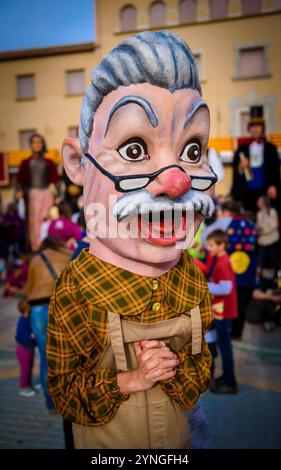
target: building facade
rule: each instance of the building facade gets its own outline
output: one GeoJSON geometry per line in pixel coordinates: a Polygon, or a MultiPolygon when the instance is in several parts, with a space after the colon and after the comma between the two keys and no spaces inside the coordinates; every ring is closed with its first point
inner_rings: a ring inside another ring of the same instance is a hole
{"type": "Polygon", "coordinates": [[[57,155],[64,137],[68,135],[76,136],[78,124],[81,99],[90,78],[90,72],[106,53],[122,40],[140,31],[166,29],[174,31],[188,43],[195,55],[202,83],[203,95],[211,109],[211,133],[210,146],[215,147],[226,164],[226,178],[219,186],[217,192],[228,193],[231,176],[230,162],[237,137],[245,134],[251,106],[262,106],[267,125],[267,135],[281,148],[281,90],[280,86],[281,68],[280,46],[281,42],[281,0],[170,0],[162,1],[140,0],[95,0],[96,18],[96,41],[90,44],[40,50],[20,51],[0,54],[0,102],[1,106],[0,123],[0,151],[8,153],[10,172],[16,172],[31,132],[38,131],[46,137],[49,146],[57,155]]]}

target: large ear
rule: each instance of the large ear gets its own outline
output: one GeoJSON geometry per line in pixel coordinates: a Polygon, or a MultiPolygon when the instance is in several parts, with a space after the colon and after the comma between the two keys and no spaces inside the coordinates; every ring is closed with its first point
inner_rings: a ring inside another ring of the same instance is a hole
{"type": "Polygon", "coordinates": [[[84,183],[85,169],[81,162],[81,158],[83,153],[78,139],[76,140],[70,138],[66,138],[63,143],[61,153],[63,158],[63,162],[65,170],[68,176],[73,183],[82,187],[84,183]]]}

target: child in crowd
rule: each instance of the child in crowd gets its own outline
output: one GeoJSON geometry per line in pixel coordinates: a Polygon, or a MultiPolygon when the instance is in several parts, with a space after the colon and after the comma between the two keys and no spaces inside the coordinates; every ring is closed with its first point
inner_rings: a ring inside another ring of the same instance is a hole
{"type": "Polygon", "coordinates": [[[19,395],[26,397],[31,397],[35,396],[36,392],[32,387],[32,373],[34,358],[35,337],[32,332],[30,327],[29,320],[29,305],[25,300],[21,300],[18,304],[18,309],[21,314],[18,321],[17,325],[16,336],[16,356],[18,360],[20,367],[20,388],[19,395]]]}
{"type": "Polygon", "coordinates": [[[209,254],[214,258],[213,268],[208,286],[213,299],[212,303],[217,335],[217,340],[222,359],[223,371],[223,375],[215,380],[210,386],[210,390],[215,393],[237,393],[237,386],[234,371],[234,361],[231,340],[232,319],[237,318],[237,303],[236,282],[234,273],[232,269],[226,249],[228,239],[226,234],[221,230],[214,230],[207,238],[207,246],[209,254]]]}
{"type": "Polygon", "coordinates": [[[28,265],[23,255],[19,255],[18,258],[15,258],[12,263],[7,272],[4,288],[3,296],[6,297],[15,296],[19,296],[23,294],[25,285],[27,279],[28,265]]]}
{"type": "Polygon", "coordinates": [[[71,217],[71,207],[66,201],[62,201],[58,206],[59,213],[59,217],[56,219],[51,221],[48,231],[48,236],[58,238],[66,243],[67,248],[73,251],[77,248],[79,242],[83,237],[83,233],[81,229],[77,223],[72,222],[71,217]]]}

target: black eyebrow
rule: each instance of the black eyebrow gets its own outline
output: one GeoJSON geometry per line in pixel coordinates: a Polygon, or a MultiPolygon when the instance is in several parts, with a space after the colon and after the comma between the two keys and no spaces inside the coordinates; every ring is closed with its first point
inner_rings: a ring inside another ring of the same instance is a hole
{"type": "Polygon", "coordinates": [[[200,108],[204,108],[208,110],[209,111],[208,105],[206,103],[203,99],[198,99],[200,100],[195,101],[191,107],[191,109],[188,113],[185,120],[184,125],[184,129],[188,126],[191,121],[196,113],[200,108]]]}
{"type": "Polygon", "coordinates": [[[105,137],[108,131],[111,120],[115,111],[119,109],[119,108],[128,104],[133,103],[138,105],[142,107],[142,108],[145,112],[153,128],[157,127],[158,125],[158,120],[149,102],[145,99],[138,96],[125,96],[120,99],[113,107],[110,113],[107,124],[104,136],[105,137]]]}

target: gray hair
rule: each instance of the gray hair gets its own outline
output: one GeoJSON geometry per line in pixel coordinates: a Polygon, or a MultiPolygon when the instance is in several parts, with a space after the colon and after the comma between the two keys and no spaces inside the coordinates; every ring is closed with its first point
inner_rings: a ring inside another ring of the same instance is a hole
{"type": "Polygon", "coordinates": [[[186,88],[196,89],[202,95],[198,72],[193,54],[187,44],[174,33],[166,31],[158,32],[142,32],[122,42],[112,50],[92,72],[91,77],[91,82],[82,101],[79,134],[81,145],[84,153],[88,152],[88,143],[92,132],[95,113],[97,109],[106,95],[122,86],[127,86],[146,82],[152,85],[167,89],[171,92],[186,88]]]}

